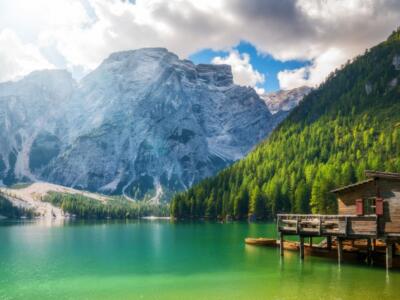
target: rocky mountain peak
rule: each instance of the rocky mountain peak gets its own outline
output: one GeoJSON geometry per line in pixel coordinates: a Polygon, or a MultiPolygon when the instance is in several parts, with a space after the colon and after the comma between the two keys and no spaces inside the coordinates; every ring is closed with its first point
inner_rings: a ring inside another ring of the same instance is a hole
{"type": "Polygon", "coordinates": [[[0,145],[0,180],[7,183],[23,180],[43,180],[81,189],[125,195],[134,199],[148,199],[154,201],[168,199],[172,192],[185,189],[204,178],[210,176],[245,155],[255,145],[267,136],[278,122],[271,115],[266,105],[252,88],[238,86],[233,83],[231,67],[227,65],[196,65],[188,60],[182,60],[164,48],[147,48],[113,53],[97,68],[80,81],[79,85],[73,84],[69,74],[56,71],[37,72],[9,86],[0,86],[0,94],[6,95],[0,103],[0,128],[5,142],[0,145]],[[11,107],[10,95],[30,99],[30,106],[40,107],[40,112],[33,112],[16,100],[11,107]],[[63,103],[57,110],[43,99],[54,99],[63,103]]]}
{"type": "Polygon", "coordinates": [[[216,65],[204,64],[200,64],[196,66],[196,70],[200,79],[206,84],[214,84],[217,86],[228,86],[233,84],[233,79],[232,70],[230,65],[216,65]]]}
{"type": "Polygon", "coordinates": [[[299,103],[312,89],[309,87],[304,86],[290,90],[281,90],[277,92],[265,94],[260,97],[265,101],[265,102],[269,109],[272,114],[275,114],[279,112],[287,112],[289,111],[299,104],[299,103]]]}
{"type": "Polygon", "coordinates": [[[143,59],[144,61],[149,60],[161,60],[167,56],[172,59],[178,60],[179,59],[177,55],[169,51],[165,48],[144,48],[133,50],[121,51],[112,53],[104,62],[108,63],[125,61],[143,59]]]}

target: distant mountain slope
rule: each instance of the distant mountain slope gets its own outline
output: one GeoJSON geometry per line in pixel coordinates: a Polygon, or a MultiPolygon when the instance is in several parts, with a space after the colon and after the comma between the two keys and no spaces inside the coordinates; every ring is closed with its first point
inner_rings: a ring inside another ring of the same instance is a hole
{"type": "Polygon", "coordinates": [[[332,213],[336,211],[336,202],[333,196],[328,192],[331,188],[361,179],[365,169],[400,171],[400,32],[396,31],[384,42],[366,52],[330,75],[324,84],[310,93],[277,129],[262,143],[244,159],[221,172],[216,176],[203,181],[186,192],[176,195],[172,203],[172,213],[177,217],[195,217],[206,216],[211,217],[231,215],[237,218],[246,217],[248,213],[254,214],[258,217],[273,216],[278,212],[309,212],[332,213]]]}
{"type": "Polygon", "coordinates": [[[135,199],[150,199],[156,202],[162,198],[167,199],[172,192],[184,189],[240,159],[269,134],[281,118],[273,117],[265,104],[252,88],[238,86],[233,83],[231,68],[226,65],[196,65],[187,60],[181,60],[174,54],[162,48],[148,48],[112,54],[95,70],[77,84],[66,71],[46,71],[34,72],[18,82],[0,83],[0,185],[27,180],[42,180],[76,188],[112,194],[123,194],[135,199]]]}
{"type": "Polygon", "coordinates": [[[113,197],[70,188],[45,182],[36,182],[32,184],[25,184],[14,186],[10,188],[0,188],[0,215],[11,219],[40,217],[52,221],[72,218],[89,219],[134,219],[151,216],[166,216],[168,213],[168,205],[156,205],[145,202],[134,202],[121,197],[113,197]]]}
{"type": "MultiPolygon", "coordinates": [[[[30,210],[40,216],[47,218],[64,218],[64,213],[61,208],[55,206],[50,203],[42,201],[42,199],[51,193],[59,193],[73,195],[80,195],[104,203],[112,199],[103,195],[91,193],[85,191],[81,191],[57,185],[44,182],[37,182],[32,184],[15,188],[0,188],[0,195],[10,201],[14,207],[17,207],[30,210]]],[[[0,210],[1,212],[1,205],[0,210]]]]}
{"type": "Polygon", "coordinates": [[[261,96],[268,108],[271,113],[273,114],[281,112],[288,112],[295,108],[306,95],[309,94],[312,89],[310,87],[302,86],[304,87],[295,88],[291,90],[281,90],[277,92],[265,94],[261,96]]]}

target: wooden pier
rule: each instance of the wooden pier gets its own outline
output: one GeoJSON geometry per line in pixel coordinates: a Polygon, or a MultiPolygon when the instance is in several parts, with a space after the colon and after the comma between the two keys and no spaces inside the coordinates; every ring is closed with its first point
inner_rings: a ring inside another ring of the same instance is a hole
{"type": "Polygon", "coordinates": [[[333,239],[337,250],[337,257],[340,264],[343,260],[343,245],[349,242],[353,245],[357,244],[356,241],[364,240],[368,263],[372,262],[373,253],[376,249],[376,243],[384,244],[386,249],[386,267],[390,269],[393,265],[393,258],[396,253],[396,243],[400,243],[400,174],[396,173],[375,172],[367,171],[366,175],[369,179],[331,191],[337,195],[339,211],[337,215],[293,214],[277,214],[277,227],[279,234],[281,255],[284,256],[284,237],[290,235],[297,235],[299,239],[299,246],[300,258],[304,260],[305,246],[305,239],[309,239],[311,247],[313,237],[322,237],[326,239],[326,248],[331,250],[333,239]]]}

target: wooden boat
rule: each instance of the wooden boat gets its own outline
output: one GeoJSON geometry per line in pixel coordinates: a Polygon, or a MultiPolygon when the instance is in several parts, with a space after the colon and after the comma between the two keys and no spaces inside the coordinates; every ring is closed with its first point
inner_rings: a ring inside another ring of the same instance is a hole
{"type": "MultiPolygon", "coordinates": [[[[275,239],[267,238],[246,238],[245,241],[246,244],[251,245],[263,246],[272,247],[278,247],[280,242],[275,239]]],[[[285,241],[284,244],[284,249],[287,250],[297,251],[299,248],[298,243],[293,241],[285,241]]]]}
{"type": "Polygon", "coordinates": [[[276,246],[276,241],[275,239],[265,238],[246,238],[245,241],[246,244],[251,245],[269,246],[276,246]]]}
{"type": "Polygon", "coordinates": [[[294,251],[298,251],[299,250],[299,246],[297,242],[291,241],[284,241],[283,246],[284,250],[294,251]]]}

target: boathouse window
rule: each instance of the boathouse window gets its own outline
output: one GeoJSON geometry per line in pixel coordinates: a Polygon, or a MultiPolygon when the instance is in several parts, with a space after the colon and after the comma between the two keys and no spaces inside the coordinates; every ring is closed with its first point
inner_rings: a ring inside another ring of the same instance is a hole
{"type": "Polygon", "coordinates": [[[357,199],[356,202],[356,213],[358,216],[369,215],[382,214],[381,201],[381,199],[377,199],[374,197],[370,197],[372,198],[357,199]],[[376,208],[378,203],[378,211],[376,208]]]}
{"type": "Polygon", "coordinates": [[[369,198],[363,199],[364,205],[364,215],[375,215],[375,197],[371,198],[369,198]]]}

